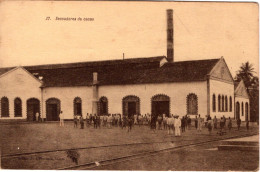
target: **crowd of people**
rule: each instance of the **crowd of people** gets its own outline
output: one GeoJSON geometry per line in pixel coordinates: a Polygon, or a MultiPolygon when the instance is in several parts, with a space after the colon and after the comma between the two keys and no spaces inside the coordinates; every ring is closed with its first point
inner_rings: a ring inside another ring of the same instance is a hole
{"type": "MultiPolygon", "coordinates": [[[[191,129],[192,123],[194,119],[194,125],[197,131],[201,133],[202,129],[203,123],[208,130],[209,134],[211,134],[212,130],[218,130],[218,133],[221,135],[225,133],[226,125],[229,131],[232,129],[232,119],[229,117],[227,120],[224,116],[219,119],[216,118],[216,115],[212,120],[211,116],[207,115],[205,121],[200,115],[196,115],[192,120],[189,115],[182,116],[170,114],[171,115],[162,114],[156,115],[144,114],[146,115],[136,114],[129,116],[118,114],[109,114],[99,115],[95,114],[93,115],[88,113],[84,119],[82,115],[74,115],[74,128],[84,129],[85,125],[88,128],[93,126],[93,128],[97,129],[102,127],[106,128],[121,127],[122,129],[127,128],[128,133],[129,131],[130,133],[134,125],[140,126],[145,125],[149,126],[154,133],[157,130],[167,130],[168,134],[175,134],[175,136],[179,136],[187,130],[191,129]]],[[[60,114],[60,126],[64,126],[64,121],[62,111],[60,114]]],[[[238,131],[240,129],[241,119],[236,119],[238,131]]],[[[246,128],[249,129],[249,123],[247,120],[246,124],[246,128]]]]}

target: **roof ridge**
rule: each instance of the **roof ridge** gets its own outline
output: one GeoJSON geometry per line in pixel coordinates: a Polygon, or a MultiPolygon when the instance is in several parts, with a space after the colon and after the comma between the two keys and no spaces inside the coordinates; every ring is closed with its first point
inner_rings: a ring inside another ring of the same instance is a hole
{"type": "MultiPolygon", "coordinates": [[[[63,68],[68,68],[81,67],[76,65],[88,65],[86,64],[92,65],[96,63],[98,64],[99,63],[120,62],[124,62],[124,61],[129,63],[129,62],[134,64],[135,63],[142,63],[134,60],[144,60],[160,58],[166,58],[166,56],[155,56],[153,57],[142,57],[134,58],[120,59],[116,59],[95,61],[87,61],[81,62],[65,63],[48,64],[38,65],[24,66],[22,67],[29,68],[46,67],[63,68]],[[70,65],[75,65],[74,67],[68,66],[70,65]],[[131,62],[132,61],[134,62],[131,62]]],[[[109,64],[104,64],[107,65],[111,65],[109,64]]]]}
{"type": "Polygon", "coordinates": [[[213,59],[204,59],[192,60],[178,61],[171,62],[168,64],[172,63],[175,63],[188,62],[203,61],[217,60],[219,60],[222,58],[215,58],[213,59]]]}

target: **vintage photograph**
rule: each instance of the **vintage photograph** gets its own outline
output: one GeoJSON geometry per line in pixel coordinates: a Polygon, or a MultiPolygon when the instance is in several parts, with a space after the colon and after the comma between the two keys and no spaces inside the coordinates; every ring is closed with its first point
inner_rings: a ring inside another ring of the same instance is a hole
{"type": "Polygon", "coordinates": [[[102,1],[12,1],[2,0],[0,4],[0,146],[0,170],[16,169],[37,170],[78,170],[163,171],[259,171],[259,5],[255,2],[200,2],[102,1]]]}

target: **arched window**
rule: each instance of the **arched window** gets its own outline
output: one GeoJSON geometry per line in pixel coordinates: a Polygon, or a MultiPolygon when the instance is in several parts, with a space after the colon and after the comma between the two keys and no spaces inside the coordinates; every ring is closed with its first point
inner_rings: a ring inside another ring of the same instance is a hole
{"type": "Polygon", "coordinates": [[[228,112],[228,99],[226,95],[225,98],[225,111],[228,112]]]}
{"type": "Polygon", "coordinates": [[[222,96],[218,95],[218,110],[220,113],[221,109],[221,97],[222,96]]]}
{"type": "Polygon", "coordinates": [[[197,115],[198,113],[198,100],[197,95],[193,94],[189,94],[187,97],[187,114],[192,115],[197,115]]]}
{"type": "Polygon", "coordinates": [[[73,102],[74,104],[74,115],[78,115],[82,116],[82,103],[81,98],[77,97],[76,97],[73,102]]]}
{"type": "Polygon", "coordinates": [[[242,116],[244,116],[244,104],[243,101],[241,106],[243,106],[241,108],[242,112],[242,116]]]}
{"type": "Polygon", "coordinates": [[[213,112],[216,112],[216,99],[215,94],[213,94],[212,99],[212,106],[213,112]]]}
{"type": "Polygon", "coordinates": [[[105,97],[101,97],[99,100],[99,115],[109,114],[108,113],[108,99],[105,97]]]}
{"type": "Polygon", "coordinates": [[[14,112],[15,112],[14,116],[17,117],[22,117],[22,102],[20,98],[16,98],[14,101],[14,112]]]}
{"type": "Polygon", "coordinates": [[[230,106],[229,111],[232,112],[232,97],[230,95],[230,101],[229,102],[230,106]]]}
{"type": "Polygon", "coordinates": [[[9,102],[7,97],[2,97],[1,100],[1,117],[9,117],[9,102]]]}
{"type": "Polygon", "coordinates": [[[222,95],[222,109],[221,109],[223,113],[224,109],[224,95],[222,95]]]}

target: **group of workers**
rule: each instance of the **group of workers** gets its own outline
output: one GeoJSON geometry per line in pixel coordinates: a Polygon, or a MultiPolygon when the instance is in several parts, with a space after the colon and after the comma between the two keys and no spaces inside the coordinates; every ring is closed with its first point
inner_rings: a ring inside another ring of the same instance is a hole
{"type": "MultiPolygon", "coordinates": [[[[191,128],[191,123],[192,121],[189,115],[182,116],[180,119],[178,115],[168,114],[170,115],[162,114],[156,115],[144,114],[146,115],[136,114],[128,116],[119,114],[108,114],[100,115],[94,114],[94,115],[87,113],[85,119],[80,115],[74,115],[74,128],[77,128],[79,123],[81,129],[84,129],[84,122],[88,128],[93,125],[95,129],[102,127],[111,128],[114,126],[118,126],[122,128],[122,129],[127,128],[129,133],[132,129],[133,125],[148,125],[152,131],[156,132],[156,129],[161,130],[167,130],[169,134],[175,134],[175,136],[180,136],[186,130],[191,128]]],[[[231,130],[232,126],[232,120],[230,117],[226,120],[225,115],[218,120],[215,115],[213,119],[208,115],[206,116],[206,120],[204,121],[199,114],[193,119],[195,123],[195,127],[198,132],[201,132],[202,130],[203,123],[205,123],[205,127],[208,128],[209,134],[211,134],[212,129],[218,129],[218,122],[219,124],[220,134],[224,133],[224,129],[227,123],[228,130],[231,130]]],[[[61,110],[60,117],[60,126],[64,126],[64,117],[61,110]]],[[[241,121],[240,119],[237,119],[237,124],[238,130],[240,129],[241,121]]],[[[246,128],[249,129],[249,122],[246,123],[246,128]]]]}

